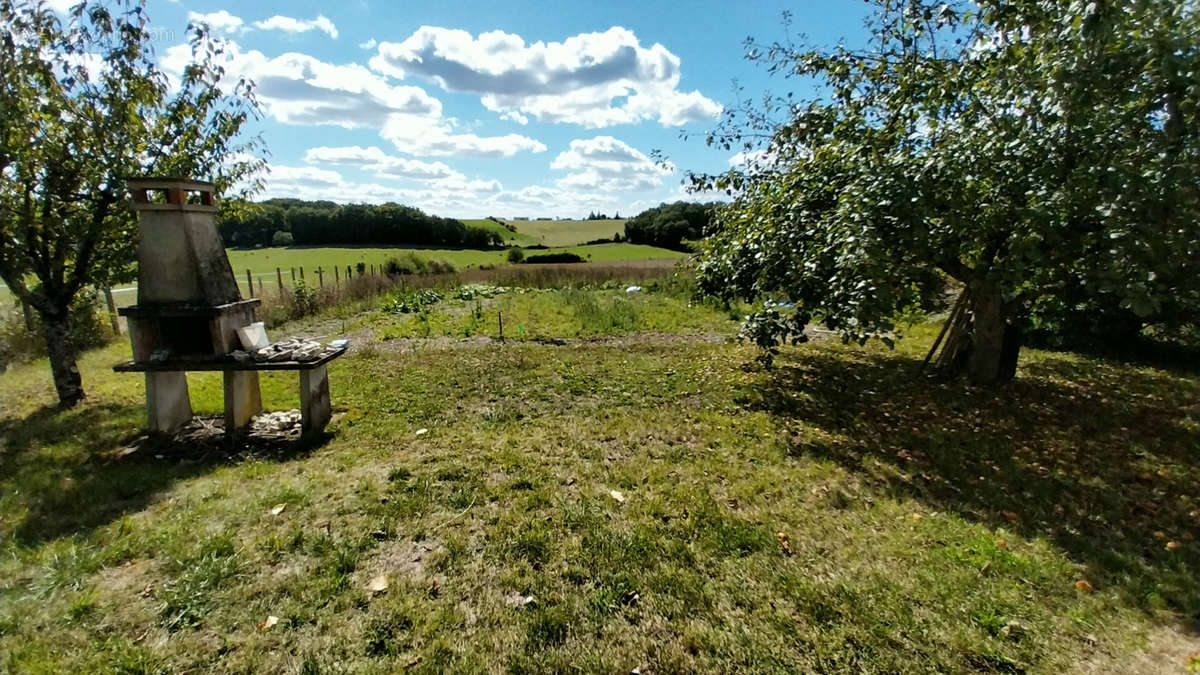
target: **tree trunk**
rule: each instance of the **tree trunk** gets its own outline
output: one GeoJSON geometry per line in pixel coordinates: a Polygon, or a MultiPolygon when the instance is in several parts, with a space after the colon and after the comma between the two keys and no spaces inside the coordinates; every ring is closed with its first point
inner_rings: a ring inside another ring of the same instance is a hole
{"type": "Polygon", "coordinates": [[[998,290],[990,286],[982,285],[972,291],[971,347],[966,366],[967,375],[972,382],[982,385],[993,385],[1008,382],[1015,376],[1017,360],[1021,342],[1021,332],[1018,327],[1010,324],[1005,312],[1003,298],[998,290]]]}
{"type": "Polygon", "coordinates": [[[937,370],[947,376],[954,377],[965,372],[973,383],[988,386],[1002,384],[1011,380],[1016,374],[1017,362],[1023,337],[1022,332],[1007,314],[1001,294],[994,288],[980,284],[973,284],[969,292],[965,291],[947,321],[945,341],[935,363],[937,370]],[[964,297],[969,310],[960,311],[958,305],[963,303],[964,297]]]}
{"type": "Polygon", "coordinates": [[[70,343],[67,313],[53,315],[43,314],[42,318],[47,350],[56,390],[62,407],[72,407],[84,398],[81,378],[76,361],[76,355],[70,343]]]}

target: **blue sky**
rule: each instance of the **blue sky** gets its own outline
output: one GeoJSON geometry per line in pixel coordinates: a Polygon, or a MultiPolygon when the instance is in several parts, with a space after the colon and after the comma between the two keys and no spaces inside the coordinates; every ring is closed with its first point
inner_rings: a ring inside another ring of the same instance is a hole
{"type": "Polygon", "coordinates": [[[581,216],[592,210],[631,215],[645,207],[683,197],[680,185],[684,170],[714,171],[728,168],[731,154],[707,148],[702,139],[680,140],[680,129],[700,132],[712,128],[721,109],[732,101],[731,81],[738,80],[750,94],[795,89],[800,83],[770,80],[764,71],[742,59],[742,41],[750,35],[767,41],[781,36],[780,14],[790,9],[796,29],[822,45],[860,34],[863,3],[847,1],[783,3],[769,2],[477,2],[449,3],[371,0],[335,2],[181,2],[150,0],[149,11],[159,61],[167,71],[179,70],[191,56],[185,43],[188,21],[203,21],[229,42],[229,70],[257,81],[266,114],[255,130],[262,132],[272,156],[265,195],[370,202],[397,201],[450,217],[581,216]],[[677,170],[666,172],[648,158],[655,149],[665,152],[677,170]]]}

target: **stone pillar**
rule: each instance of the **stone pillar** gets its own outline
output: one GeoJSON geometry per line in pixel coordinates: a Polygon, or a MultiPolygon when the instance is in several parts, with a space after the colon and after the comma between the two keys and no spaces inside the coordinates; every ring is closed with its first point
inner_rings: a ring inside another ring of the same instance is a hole
{"type": "Polygon", "coordinates": [[[223,372],[224,384],[224,420],[226,433],[233,433],[246,427],[254,415],[262,411],[261,395],[259,383],[259,373],[255,371],[243,371],[229,370],[223,372]]]}
{"type": "Polygon", "coordinates": [[[148,427],[151,432],[172,433],[191,421],[192,413],[185,372],[145,372],[148,421],[148,427]]]}
{"type": "Polygon", "coordinates": [[[326,364],[314,368],[299,370],[302,423],[302,430],[305,435],[313,434],[324,428],[331,418],[331,407],[326,364]]]}

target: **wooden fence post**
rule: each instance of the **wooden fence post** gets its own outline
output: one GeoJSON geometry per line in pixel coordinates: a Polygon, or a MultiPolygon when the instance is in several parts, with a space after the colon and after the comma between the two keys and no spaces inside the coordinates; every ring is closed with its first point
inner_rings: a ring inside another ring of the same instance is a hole
{"type": "Polygon", "coordinates": [[[499,333],[499,338],[502,343],[504,342],[503,325],[502,313],[498,311],[499,333]]]}
{"type": "Polygon", "coordinates": [[[296,272],[294,267],[290,267],[291,281],[292,279],[293,284],[295,283],[296,279],[296,272]]]}
{"type": "Polygon", "coordinates": [[[114,334],[121,335],[122,333],[119,315],[116,310],[114,299],[112,294],[111,287],[105,286],[102,290],[104,297],[111,324],[114,334]]]}
{"type": "Polygon", "coordinates": [[[248,297],[254,297],[253,280],[250,269],[246,269],[246,276],[248,284],[248,297]]]}
{"type": "Polygon", "coordinates": [[[301,281],[304,281],[305,277],[304,267],[300,267],[300,277],[301,281]]]}
{"type": "Polygon", "coordinates": [[[323,270],[321,266],[318,266],[317,271],[319,282],[319,287],[323,288],[323,270]]]}
{"type": "Polygon", "coordinates": [[[277,272],[277,280],[280,291],[283,289],[283,284],[281,270],[278,266],[276,270],[277,272]]]}
{"type": "Polygon", "coordinates": [[[335,287],[340,286],[339,271],[339,269],[336,265],[333,269],[335,277],[335,287]]]}
{"type": "Polygon", "coordinates": [[[351,266],[347,264],[346,269],[346,278],[348,282],[352,277],[351,266]]]}

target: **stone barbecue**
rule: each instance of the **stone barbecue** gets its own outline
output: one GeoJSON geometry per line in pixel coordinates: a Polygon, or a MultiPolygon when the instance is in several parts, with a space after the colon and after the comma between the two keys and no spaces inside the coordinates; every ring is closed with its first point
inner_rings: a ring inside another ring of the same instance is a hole
{"type": "Polygon", "coordinates": [[[300,374],[302,426],[306,432],[318,431],[330,420],[330,407],[326,364],[346,351],[342,348],[329,348],[313,361],[276,360],[261,362],[246,358],[237,330],[255,322],[259,299],[242,299],[236,280],[216,227],[215,189],[212,183],[172,178],[147,178],[128,181],[128,186],[139,222],[137,304],[118,310],[127,320],[133,359],[114,366],[118,372],[144,372],[145,376],[149,430],[171,434],[193,418],[185,371],[223,371],[226,433],[246,429],[254,415],[262,411],[258,370],[297,370],[300,374]]]}

